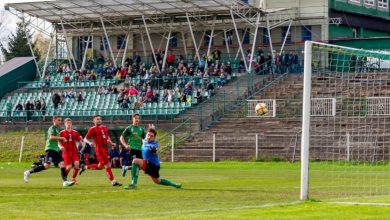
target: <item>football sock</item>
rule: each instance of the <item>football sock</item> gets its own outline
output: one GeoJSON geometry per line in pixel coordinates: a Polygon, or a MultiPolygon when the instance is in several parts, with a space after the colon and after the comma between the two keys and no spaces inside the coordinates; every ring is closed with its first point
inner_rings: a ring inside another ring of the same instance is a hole
{"type": "Polygon", "coordinates": [[[106,168],[106,172],[107,176],[108,177],[110,181],[114,180],[114,178],[111,168],[106,168]]]}
{"type": "Polygon", "coordinates": [[[87,169],[98,169],[98,167],[99,169],[98,164],[89,164],[91,165],[87,165],[86,168],[87,169]]]}
{"type": "Polygon", "coordinates": [[[133,185],[137,185],[138,179],[139,169],[139,165],[135,163],[132,166],[131,173],[132,179],[132,183],[133,185]]]}
{"type": "Polygon", "coordinates": [[[44,165],[41,165],[37,166],[29,171],[30,173],[34,173],[39,172],[43,170],[45,170],[45,169],[44,165]]]}
{"type": "Polygon", "coordinates": [[[76,178],[78,174],[79,170],[80,169],[75,169],[74,167],[73,171],[73,175],[72,178],[76,178]]]}
{"type": "Polygon", "coordinates": [[[166,179],[162,179],[161,177],[160,182],[160,184],[163,185],[176,187],[179,185],[175,183],[170,181],[171,180],[166,179]]]}
{"type": "Polygon", "coordinates": [[[64,167],[62,168],[61,169],[61,176],[63,181],[67,181],[67,175],[66,168],[64,167]]]}

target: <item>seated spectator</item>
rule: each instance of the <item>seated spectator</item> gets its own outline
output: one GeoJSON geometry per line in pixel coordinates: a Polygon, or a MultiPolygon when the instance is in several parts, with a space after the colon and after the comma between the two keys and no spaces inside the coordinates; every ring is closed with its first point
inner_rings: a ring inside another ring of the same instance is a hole
{"type": "Polygon", "coordinates": [[[58,105],[61,101],[61,98],[59,94],[56,92],[55,92],[52,97],[52,101],[55,109],[59,108],[58,107],[58,105]]]}
{"type": "Polygon", "coordinates": [[[120,106],[123,110],[130,108],[129,107],[129,105],[127,101],[125,100],[124,99],[120,106]]]}
{"type": "Polygon", "coordinates": [[[172,90],[168,90],[167,97],[165,101],[169,103],[172,103],[174,100],[174,96],[172,92],[172,90]]]}
{"type": "Polygon", "coordinates": [[[141,101],[135,100],[135,102],[133,104],[133,108],[136,109],[140,109],[141,108],[143,103],[141,101]]]}
{"type": "Polygon", "coordinates": [[[186,102],[187,100],[186,94],[183,92],[181,92],[179,99],[180,102],[186,102]]]}
{"type": "Polygon", "coordinates": [[[218,80],[217,82],[218,88],[220,88],[224,85],[226,81],[226,77],[223,71],[221,71],[219,78],[218,76],[218,80]]]}
{"type": "Polygon", "coordinates": [[[38,114],[39,115],[41,111],[41,107],[42,105],[40,100],[38,99],[37,98],[34,102],[35,110],[38,114]]]}
{"type": "Polygon", "coordinates": [[[73,88],[72,87],[68,93],[67,92],[67,97],[71,99],[72,99],[76,98],[76,94],[73,88]]]}
{"type": "Polygon", "coordinates": [[[212,83],[208,83],[207,88],[206,89],[210,97],[213,93],[214,95],[214,85],[212,83]]]}
{"type": "Polygon", "coordinates": [[[17,114],[19,116],[20,116],[20,112],[24,111],[23,110],[23,105],[20,103],[18,103],[15,107],[14,111],[16,115],[17,114]]]}
{"type": "Polygon", "coordinates": [[[63,68],[63,72],[67,73],[71,72],[71,71],[70,67],[66,64],[64,64],[63,68]]]}
{"type": "Polygon", "coordinates": [[[123,101],[124,99],[124,97],[123,93],[120,93],[117,98],[117,102],[119,106],[123,101]]]}
{"type": "Polygon", "coordinates": [[[65,75],[64,77],[64,81],[65,83],[70,82],[70,78],[69,75],[65,75]]]}
{"type": "Polygon", "coordinates": [[[130,86],[130,89],[128,91],[128,95],[131,96],[138,96],[139,92],[138,91],[134,86],[130,86]]]}
{"type": "Polygon", "coordinates": [[[77,96],[77,102],[82,102],[84,100],[81,92],[79,92],[77,96]]]}
{"type": "Polygon", "coordinates": [[[102,93],[103,95],[103,88],[100,84],[97,90],[97,94],[101,95],[102,93]]]}
{"type": "Polygon", "coordinates": [[[115,146],[111,146],[111,150],[109,155],[110,159],[111,167],[115,168],[119,167],[120,164],[119,153],[115,146]]]}
{"type": "Polygon", "coordinates": [[[158,90],[154,90],[153,93],[153,98],[152,96],[151,100],[153,103],[157,103],[159,100],[159,96],[160,96],[158,92],[156,91],[158,90]]]}
{"type": "Polygon", "coordinates": [[[33,113],[34,107],[34,105],[29,101],[31,100],[27,100],[25,104],[25,107],[24,108],[26,112],[26,121],[30,121],[33,119],[31,118],[33,113]]]}
{"type": "Polygon", "coordinates": [[[197,103],[200,103],[202,100],[201,90],[199,89],[197,89],[195,98],[197,99],[197,103]]]}
{"type": "Polygon", "coordinates": [[[41,112],[42,120],[45,121],[46,107],[46,103],[43,99],[42,101],[41,104],[41,110],[40,108],[41,112]]]}
{"type": "Polygon", "coordinates": [[[58,66],[56,72],[59,73],[63,73],[63,68],[60,64],[60,66],[58,66]]]}
{"type": "Polygon", "coordinates": [[[193,89],[192,86],[191,82],[190,82],[186,84],[185,87],[184,92],[186,95],[191,94],[192,94],[193,89]]]}
{"type": "Polygon", "coordinates": [[[151,89],[149,88],[146,93],[145,96],[144,102],[151,102],[153,97],[153,93],[151,89]]]}

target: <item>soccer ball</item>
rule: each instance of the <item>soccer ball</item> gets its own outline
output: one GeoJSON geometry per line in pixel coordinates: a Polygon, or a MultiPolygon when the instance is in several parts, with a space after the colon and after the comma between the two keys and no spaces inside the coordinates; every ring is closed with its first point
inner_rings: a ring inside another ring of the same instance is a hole
{"type": "Polygon", "coordinates": [[[255,111],[257,116],[263,116],[267,114],[268,112],[268,111],[267,107],[265,103],[258,103],[255,107],[255,111]]]}

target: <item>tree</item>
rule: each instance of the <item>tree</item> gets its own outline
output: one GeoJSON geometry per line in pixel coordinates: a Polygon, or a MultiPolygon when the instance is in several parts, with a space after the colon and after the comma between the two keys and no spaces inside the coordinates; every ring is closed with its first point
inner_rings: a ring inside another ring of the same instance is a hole
{"type": "MultiPolygon", "coordinates": [[[[25,31],[24,30],[24,25],[22,22],[18,22],[20,23],[17,23],[17,29],[15,34],[13,33],[8,37],[7,44],[7,48],[3,45],[1,45],[1,50],[4,56],[5,56],[5,60],[7,61],[15,57],[32,56],[28,43],[25,31]]],[[[40,55],[38,51],[35,48],[34,44],[32,42],[32,46],[37,59],[38,61],[40,56],[40,55]]],[[[27,34],[31,37],[29,33],[27,34]]]]}
{"type": "MultiPolygon", "coordinates": [[[[50,38],[44,36],[41,32],[37,32],[34,37],[34,49],[37,50],[40,55],[44,55],[39,57],[41,58],[36,61],[43,61],[45,60],[45,56],[49,47],[50,42],[50,38]]],[[[53,50],[52,48],[51,50],[53,50]]]]}

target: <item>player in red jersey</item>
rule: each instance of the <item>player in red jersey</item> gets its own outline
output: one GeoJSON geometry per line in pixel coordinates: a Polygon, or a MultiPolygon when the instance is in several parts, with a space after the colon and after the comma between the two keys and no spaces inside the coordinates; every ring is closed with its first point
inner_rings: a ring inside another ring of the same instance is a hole
{"type": "Polygon", "coordinates": [[[108,152],[107,144],[110,144],[112,146],[116,146],[111,140],[109,136],[108,128],[102,125],[102,120],[100,115],[94,115],[93,120],[95,126],[90,128],[87,133],[84,139],[85,143],[87,143],[91,146],[95,148],[96,155],[99,162],[99,164],[92,164],[81,167],[80,175],[87,169],[103,169],[105,166],[106,173],[113,186],[121,186],[121,184],[115,180],[112,172],[109,159],[108,152]],[[92,138],[93,142],[87,140],[92,138]]]}
{"type": "Polygon", "coordinates": [[[84,144],[82,140],[82,138],[78,132],[72,129],[72,121],[70,118],[66,118],[64,121],[65,126],[65,130],[63,130],[59,133],[60,137],[64,137],[67,141],[60,141],[59,144],[60,147],[62,152],[62,156],[66,167],[66,171],[68,174],[71,168],[73,164],[73,167],[74,165],[72,180],[73,182],[77,183],[76,178],[79,171],[79,166],[80,162],[77,145],[79,143],[84,144]]]}

